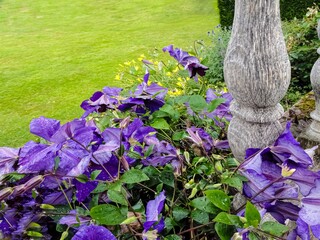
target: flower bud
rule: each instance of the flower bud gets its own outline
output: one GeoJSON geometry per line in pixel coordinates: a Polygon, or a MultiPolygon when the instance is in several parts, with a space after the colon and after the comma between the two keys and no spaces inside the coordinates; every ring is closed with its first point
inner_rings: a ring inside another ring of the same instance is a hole
{"type": "Polygon", "coordinates": [[[127,117],[123,119],[120,123],[120,128],[123,129],[127,127],[129,125],[130,121],[130,117],[127,117]]]}
{"type": "Polygon", "coordinates": [[[12,187],[8,187],[3,189],[0,191],[0,201],[1,201],[10,196],[13,192],[13,188],[12,187]]]}

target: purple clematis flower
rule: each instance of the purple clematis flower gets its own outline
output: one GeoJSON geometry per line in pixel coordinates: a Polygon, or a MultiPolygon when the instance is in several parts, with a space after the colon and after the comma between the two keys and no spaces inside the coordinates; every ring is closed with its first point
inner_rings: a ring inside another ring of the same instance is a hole
{"type": "Polygon", "coordinates": [[[121,111],[125,111],[130,109],[135,112],[139,115],[142,115],[149,111],[152,113],[160,109],[164,104],[164,98],[167,92],[167,89],[162,87],[155,83],[148,85],[149,75],[148,71],[144,76],[144,80],[137,88],[132,97],[130,97],[122,101],[122,104],[117,108],[121,111]]]}
{"type": "Polygon", "coordinates": [[[205,71],[209,68],[205,66],[200,63],[199,59],[193,56],[191,56],[186,52],[181,49],[177,48],[173,49],[173,45],[169,45],[169,46],[163,48],[163,51],[169,53],[171,57],[175,58],[178,62],[180,64],[185,67],[185,69],[189,71],[189,74],[190,78],[196,77],[195,78],[196,80],[197,76],[197,74],[201,76],[205,76],[205,71]]]}
{"type": "Polygon", "coordinates": [[[187,128],[187,131],[189,135],[189,138],[199,147],[200,147],[207,152],[207,153],[211,151],[214,146],[214,143],[212,138],[205,130],[201,128],[197,128],[193,126],[191,128],[187,128]]]}
{"type": "Polygon", "coordinates": [[[102,226],[93,225],[89,225],[89,226],[84,225],[80,227],[77,233],[73,236],[72,240],[96,240],[101,239],[112,240],[116,240],[116,237],[106,228],[102,226]]]}
{"type": "Polygon", "coordinates": [[[220,92],[222,93],[217,93],[213,90],[212,89],[208,89],[206,93],[206,99],[207,103],[209,103],[214,100],[218,98],[222,98],[225,99],[225,102],[221,103],[215,110],[209,113],[210,112],[205,112],[205,115],[210,118],[213,119],[218,126],[222,125],[222,123],[215,118],[223,119],[221,118],[223,118],[230,122],[232,118],[232,115],[230,111],[230,106],[231,102],[233,99],[230,93],[220,92]]]}
{"type": "Polygon", "coordinates": [[[161,232],[164,229],[165,225],[162,217],[159,222],[159,216],[164,206],[165,199],[166,199],[165,193],[163,190],[155,199],[148,202],[146,210],[146,222],[143,224],[144,228],[144,233],[148,232],[151,228],[152,228],[157,231],[157,233],[161,232]]]}
{"type": "Polygon", "coordinates": [[[121,88],[117,88],[105,87],[101,93],[101,91],[95,92],[89,100],[86,100],[82,102],[81,106],[85,111],[86,112],[82,115],[82,119],[83,118],[87,117],[90,113],[95,112],[104,112],[108,109],[116,109],[117,106],[119,102],[117,98],[122,90],[121,88]]]}

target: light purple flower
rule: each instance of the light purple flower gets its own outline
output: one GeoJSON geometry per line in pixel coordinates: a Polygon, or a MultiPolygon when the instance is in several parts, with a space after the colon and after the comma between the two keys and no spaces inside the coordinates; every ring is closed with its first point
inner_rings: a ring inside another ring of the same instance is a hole
{"type": "Polygon", "coordinates": [[[96,240],[101,239],[112,240],[116,240],[116,237],[106,228],[102,226],[93,225],[89,225],[89,226],[84,225],[80,227],[77,233],[73,236],[72,240],[96,240]]]}
{"type": "Polygon", "coordinates": [[[300,218],[310,226],[319,225],[320,225],[320,217],[319,219],[320,213],[320,179],[317,179],[315,183],[315,187],[311,190],[310,194],[302,199],[302,206],[301,210],[299,214],[300,218]]]}

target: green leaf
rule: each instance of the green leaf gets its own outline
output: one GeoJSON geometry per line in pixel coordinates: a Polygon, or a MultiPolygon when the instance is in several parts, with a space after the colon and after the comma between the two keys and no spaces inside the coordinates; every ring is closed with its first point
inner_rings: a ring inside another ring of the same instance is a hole
{"type": "Polygon", "coordinates": [[[229,196],[224,192],[220,190],[206,190],[205,193],[207,197],[214,205],[222,210],[227,211],[231,210],[230,209],[231,203],[229,196]]]}
{"type": "Polygon", "coordinates": [[[216,213],[220,211],[219,210],[216,206],[211,203],[207,197],[203,196],[204,197],[199,197],[194,199],[190,202],[190,206],[191,206],[197,209],[213,214],[218,214],[216,213]]]}
{"type": "Polygon", "coordinates": [[[175,220],[179,222],[181,220],[187,217],[188,217],[189,213],[189,210],[186,209],[179,206],[175,207],[173,209],[173,216],[175,220]]]}
{"type": "Polygon", "coordinates": [[[89,209],[90,209],[98,205],[99,203],[99,196],[100,198],[99,194],[92,194],[92,197],[89,203],[89,209]]]}
{"type": "Polygon", "coordinates": [[[230,178],[224,179],[223,178],[222,183],[228,184],[230,186],[235,188],[240,192],[241,192],[243,187],[243,183],[241,179],[238,177],[235,176],[230,178]]]}
{"type": "Polygon", "coordinates": [[[149,178],[146,174],[141,171],[143,170],[135,169],[134,168],[125,172],[122,176],[120,180],[122,182],[130,184],[137,183],[149,180],[149,178]]]}
{"type": "Polygon", "coordinates": [[[261,217],[259,211],[257,209],[251,202],[247,201],[245,213],[245,218],[247,219],[246,226],[252,226],[256,228],[257,228],[261,220],[261,217]]]}
{"type": "Polygon", "coordinates": [[[261,230],[262,230],[273,235],[280,237],[284,234],[289,231],[289,227],[279,223],[278,222],[268,221],[269,222],[265,222],[260,226],[261,230]]]}
{"type": "Polygon", "coordinates": [[[250,232],[248,238],[249,236],[249,240],[260,240],[260,239],[257,235],[256,233],[250,232]]]}
{"type": "Polygon", "coordinates": [[[203,97],[199,95],[192,95],[189,100],[189,104],[191,109],[195,112],[199,112],[203,110],[203,109],[207,107],[207,103],[203,97]]]}
{"type": "Polygon", "coordinates": [[[221,240],[230,240],[234,234],[235,230],[235,228],[233,226],[227,225],[219,222],[215,224],[215,230],[218,235],[219,236],[221,240]]]}
{"type": "Polygon", "coordinates": [[[152,153],[155,145],[153,144],[151,144],[146,151],[144,155],[146,158],[150,156],[152,153]]]}
{"type": "Polygon", "coordinates": [[[82,174],[78,176],[77,175],[76,180],[77,180],[82,183],[84,183],[88,182],[89,179],[86,175],[82,174]]]}
{"type": "Polygon", "coordinates": [[[124,211],[121,211],[120,208],[117,207],[109,204],[103,204],[93,207],[90,211],[90,215],[93,219],[97,221],[101,224],[108,225],[117,225],[121,223],[127,218],[127,214],[124,214],[124,211]]]}
{"type": "Polygon", "coordinates": [[[132,149],[130,149],[127,153],[127,155],[131,158],[136,159],[140,159],[143,157],[140,155],[141,154],[137,152],[132,149]]]}
{"type": "Polygon", "coordinates": [[[112,202],[119,203],[119,204],[127,206],[128,205],[127,200],[125,196],[125,194],[126,194],[124,189],[121,190],[123,191],[108,190],[107,195],[108,197],[112,202]]]}
{"type": "Polygon", "coordinates": [[[91,193],[95,194],[96,193],[101,193],[107,190],[108,189],[108,185],[105,183],[99,182],[97,186],[91,193]]]}
{"type": "Polygon", "coordinates": [[[203,224],[207,224],[209,221],[209,214],[206,212],[202,211],[198,209],[197,209],[191,212],[191,218],[193,219],[199,223],[203,224]]]}
{"type": "Polygon", "coordinates": [[[177,235],[169,235],[165,237],[164,240],[182,240],[182,237],[181,237],[177,235]]]}
{"type": "Polygon", "coordinates": [[[55,157],[54,162],[54,170],[57,170],[59,166],[60,161],[60,157],[56,156],[58,157],[55,157]]]}
{"type": "Polygon", "coordinates": [[[218,106],[226,101],[224,98],[217,98],[213,100],[209,103],[208,108],[207,110],[209,111],[207,112],[211,112],[215,110],[218,106]]]}
{"type": "Polygon", "coordinates": [[[214,219],[215,222],[218,222],[223,223],[227,225],[233,225],[237,227],[241,228],[243,227],[243,223],[241,221],[239,216],[229,214],[225,212],[220,212],[214,219]]]}
{"type": "Polygon", "coordinates": [[[181,141],[179,140],[183,139],[188,136],[186,132],[184,131],[177,131],[179,132],[175,132],[172,137],[173,140],[176,141],[181,141]]]}
{"type": "Polygon", "coordinates": [[[164,118],[156,118],[150,125],[156,129],[166,129],[166,130],[170,129],[170,126],[164,118]]]}
{"type": "Polygon", "coordinates": [[[175,180],[174,175],[172,170],[166,169],[165,170],[161,172],[160,179],[161,182],[166,185],[174,188],[174,182],[175,180]]]}
{"type": "Polygon", "coordinates": [[[96,170],[92,172],[91,171],[90,178],[91,180],[95,180],[101,172],[103,170],[96,170]]]}

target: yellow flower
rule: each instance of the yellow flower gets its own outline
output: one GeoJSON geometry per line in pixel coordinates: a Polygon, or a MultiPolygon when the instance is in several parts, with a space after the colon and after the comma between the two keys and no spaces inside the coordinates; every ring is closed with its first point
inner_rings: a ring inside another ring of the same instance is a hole
{"type": "Polygon", "coordinates": [[[139,58],[137,59],[140,61],[141,61],[146,58],[144,54],[141,54],[139,58]]]}
{"type": "Polygon", "coordinates": [[[125,65],[130,66],[131,62],[129,61],[124,62],[125,65]]]}
{"type": "Polygon", "coordinates": [[[166,72],[166,76],[172,76],[172,73],[170,72],[166,72]]]}
{"type": "Polygon", "coordinates": [[[172,71],[175,73],[179,71],[179,67],[177,67],[172,71]]]}
{"type": "Polygon", "coordinates": [[[138,66],[134,66],[135,70],[138,71],[139,69],[139,67],[138,66]]]}
{"type": "Polygon", "coordinates": [[[121,79],[120,74],[118,74],[115,76],[115,80],[120,80],[121,79]]]}

